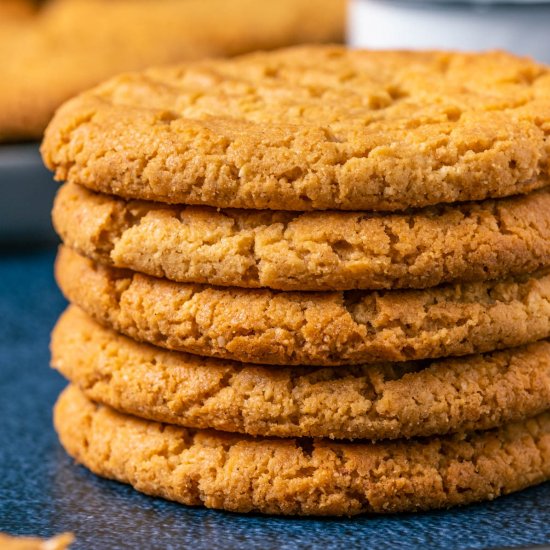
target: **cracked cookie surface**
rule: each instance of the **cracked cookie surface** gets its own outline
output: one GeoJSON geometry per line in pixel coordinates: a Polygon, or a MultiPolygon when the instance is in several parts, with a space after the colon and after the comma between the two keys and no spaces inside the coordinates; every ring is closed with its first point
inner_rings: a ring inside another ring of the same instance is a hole
{"type": "Polygon", "coordinates": [[[58,192],[53,212],[54,225],[65,243],[85,255],[99,262],[177,281],[252,288],[267,287],[282,290],[332,290],[402,288],[425,288],[448,282],[496,279],[534,272],[550,264],[550,191],[544,190],[518,197],[457,205],[433,207],[405,214],[380,215],[362,212],[314,212],[302,213],[263,211],[225,210],[193,206],[181,207],[141,201],[127,201],[111,196],[92,192],[80,186],[67,184],[58,192]]]}
{"type": "Polygon", "coordinates": [[[88,401],[75,386],[66,389],[55,406],[54,422],[62,444],[69,454],[96,474],[130,484],[139,491],[189,505],[199,505],[238,512],[256,512],[292,515],[353,515],[366,512],[389,513],[447,507],[491,499],[544,481],[550,477],[550,416],[547,412],[532,419],[490,431],[428,439],[377,443],[338,443],[325,440],[253,438],[210,431],[192,430],[127,416],[88,401]]]}
{"type": "Polygon", "coordinates": [[[191,428],[207,428],[255,435],[285,437],[329,437],[335,439],[365,439],[374,440],[433,435],[493,428],[509,422],[532,417],[550,408],[550,342],[543,341],[520,348],[456,359],[332,368],[298,367],[267,367],[206,358],[165,350],[136,342],[98,324],[73,305],[61,317],[52,335],[52,366],[83,391],[88,398],[128,414],[191,428]]]}
{"type": "Polygon", "coordinates": [[[252,289],[222,288],[174,282],[97,264],[66,247],[61,247],[56,264],[56,278],[65,296],[101,323],[133,338],[170,349],[246,362],[289,365],[338,365],[410,360],[491,351],[532,342],[550,336],[550,275],[541,275],[514,280],[442,286],[424,290],[364,291],[302,293],[252,289]]]}
{"type": "Polygon", "coordinates": [[[385,52],[348,50],[342,47],[309,46],[267,53],[262,52],[230,60],[214,60],[120,76],[72,100],[59,109],[46,132],[42,150],[45,164],[56,173],[54,177],[120,196],[165,202],[223,207],[293,210],[337,209],[352,210],[391,210],[523,193],[550,183],[550,72],[547,67],[503,52],[475,54],[432,52],[385,52]]]}

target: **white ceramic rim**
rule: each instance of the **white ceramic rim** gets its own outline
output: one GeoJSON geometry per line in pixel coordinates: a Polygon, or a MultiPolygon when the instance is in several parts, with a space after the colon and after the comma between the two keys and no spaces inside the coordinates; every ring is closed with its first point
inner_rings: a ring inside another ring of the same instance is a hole
{"type": "MultiPolygon", "coordinates": [[[[391,4],[400,4],[410,6],[414,4],[426,6],[432,5],[443,4],[451,5],[455,7],[464,7],[468,8],[472,7],[489,6],[493,7],[504,6],[531,6],[550,5],[550,0],[376,0],[382,3],[391,4]]],[[[369,0],[354,0],[360,2],[369,0]]]]}

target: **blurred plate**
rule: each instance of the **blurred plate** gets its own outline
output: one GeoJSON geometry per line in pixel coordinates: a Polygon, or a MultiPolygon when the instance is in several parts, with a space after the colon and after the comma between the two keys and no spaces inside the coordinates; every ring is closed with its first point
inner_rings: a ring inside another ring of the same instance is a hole
{"type": "Polygon", "coordinates": [[[543,63],[550,63],[550,0],[536,1],[479,0],[468,2],[444,0],[431,1],[411,0],[351,0],[348,21],[348,43],[353,47],[373,48],[478,50],[503,49],[522,55],[528,55],[543,63]]]}
{"type": "Polygon", "coordinates": [[[43,165],[39,151],[39,143],[0,145],[0,243],[4,245],[9,244],[20,244],[50,241],[55,240],[55,235],[51,226],[50,215],[53,200],[57,186],[54,182],[52,175],[43,165]]]}

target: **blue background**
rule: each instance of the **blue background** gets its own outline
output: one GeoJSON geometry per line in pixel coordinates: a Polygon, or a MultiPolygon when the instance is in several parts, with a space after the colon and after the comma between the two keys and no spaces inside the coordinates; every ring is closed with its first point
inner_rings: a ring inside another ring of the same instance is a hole
{"type": "Polygon", "coordinates": [[[239,515],[186,507],[141,495],[126,486],[97,478],[72,462],[59,446],[52,427],[51,410],[56,397],[65,382],[49,368],[48,338],[50,330],[65,304],[55,286],[52,275],[53,249],[28,253],[0,251],[0,530],[15,534],[51,535],[70,530],[78,536],[74,549],[147,548],[164,549],[189,547],[193,550],[255,547],[265,549],[320,548],[367,548],[385,549],[434,548],[457,549],[511,547],[550,543],[550,483],[493,502],[450,511],[397,516],[315,520],[239,515]]]}

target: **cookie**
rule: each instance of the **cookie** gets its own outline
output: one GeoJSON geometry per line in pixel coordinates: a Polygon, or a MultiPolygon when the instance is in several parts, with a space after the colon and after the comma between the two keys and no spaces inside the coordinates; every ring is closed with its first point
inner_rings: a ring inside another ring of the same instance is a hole
{"type": "Polygon", "coordinates": [[[253,435],[288,437],[327,437],[339,439],[390,439],[494,428],[507,422],[525,419],[550,409],[550,342],[543,341],[520,348],[457,359],[333,368],[296,367],[275,368],[211,359],[170,351],[139,343],[99,325],[73,306],[60,319],[52,335],[52,365],[94,401],[108,405],[119,411],[149,419],[192,428],[210,428],[253,435]]]}
{"type": "Polygon", "coordinates": [[[25,20],[31,16],[32,16],[36,8],[35,3],[30,0],[3,0],[0,3],[0,28],[6,23],[10,24],[16,21],[25,20]]]}
{"type": "Polygon", "coordinates": [[[158,69],[117,77],[63,105],[49,126],[42,148],[44,161],[57,178],[116,195],[165,202],[251,209],[303,210],[322,209],[365,210],[392,210],[523,193],[550,183],[550,71],[545,66],[502,52],[475,54],[432,52],[357,51],[339,47],[310,46],[244,56],[234,60],[210,60],[168,69],[158,69]]]}
{"type": "Polygon", "coordinates": [[[74,540],[74,536],[68,532],[49,539],[44,539],[33,537],[14,537],[1,533],[0,534],[0,547],[4,550],[67,550],[74,540]]]}
{"type": "Polygon", "coordinates": [[[203,355],[255,363],[301,365],[336,365],[398,361],[484,352],[528,343],[550,336],[550,275],[501,282],[479,283],[438,287],[426,290],[333,292],[329,293],[298,293],[215,287],[178,283],[96,264],[63,246],[56,261],[56,279],[67,299],[80,307],[99,322],[133,338],[167,348],[203,355]]]}
{"type": "Polygon", "coordinates": [[[345,26],[345,0],[279,0],[275,2],[258,2],[254,0],[157,0],[153,2],[144,0],[51,0],[42,6],[35,16],[28,17],[7,33],[0,33],[0,53],[3,57],[0,72],[0,141],[40,138],[55,109],[63,102],[85,89],[121,72],[155,65],[192,60],[210,56],[224,56],[306,42],[342,40],[345,26]]]}
{"type": "Polygon", "coordinates": [[[139,201],[128,202],[114,197],[91,192],[80,186],[66,184],[58,192],[53,212],[54,225],[64,242],[81,253],[99,262],[177,281],[256,288],[267,287],[283,290],[331,290],[403,288],[424,288],[447,282],[495,279],[534,272],[550,264],[550,191],[544,190],[520,197],[452,206],[432,207],[415,213],[386,215],[340,212],[312,212],[299,214],[287,212],[229,210],[221,211],[206,207],[173,207],[139,201]]]}
{"type": "Polygon", "coordinates": [[[63,392],[55,408],[54,421],[62,444],[69,454],[96,474],[130,484],[141,492],[190,505],[201,505],[238,512],[256,512],[292,515],[353,515],[366,512],[383,513],[413,511],[447,507],[491,499],[550,479],[550,413],[545,413],[532,419],[486,432],[419,440],[376,443],[338,443],[328,440],[251,438],[211,431],[191,430],[131,417],[94,404],[74,386],[63,392]]]}

